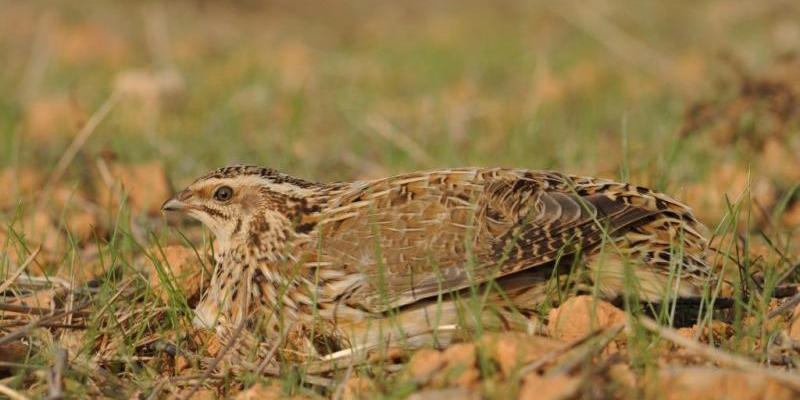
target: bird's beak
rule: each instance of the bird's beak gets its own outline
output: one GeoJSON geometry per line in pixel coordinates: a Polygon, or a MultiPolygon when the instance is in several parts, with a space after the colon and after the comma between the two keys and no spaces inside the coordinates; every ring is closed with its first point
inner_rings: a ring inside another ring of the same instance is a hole
{"type": "Polygon", "coordinates": [[[182,191],[166,201],[162,204],[161,209],[163,211],[173,211],[180,212],[185,211],[192,207],[186,202],[192,194],[187,191],[182,191]]]}
{"type": "Polygon", "coordinates": [[[161,205],[161,211],[182,211],[187,208],[187,204],[175,198],[171,198],[161,205]]]}

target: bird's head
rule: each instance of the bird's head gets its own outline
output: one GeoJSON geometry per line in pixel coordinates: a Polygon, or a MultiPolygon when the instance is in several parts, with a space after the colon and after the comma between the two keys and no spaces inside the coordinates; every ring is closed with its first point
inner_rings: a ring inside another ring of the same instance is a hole
{"type": "Polygon", "coordinates": [[[162,211],[179,212],[198,220],[211,230],[222,249],[241,243],[248,243],[255,247],[267,251],[279,240],[285,241],[306,213],[315,211],[307,200],[313,192],[316,184],[297,179],[268,168],[238,165],[217,169],[198,179],[163,204],[162,211]]]}

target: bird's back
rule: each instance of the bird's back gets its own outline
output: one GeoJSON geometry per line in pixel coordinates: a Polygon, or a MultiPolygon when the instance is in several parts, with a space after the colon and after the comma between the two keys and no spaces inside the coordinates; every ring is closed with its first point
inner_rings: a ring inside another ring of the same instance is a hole
{"type": "Polygon", "coordinates": [[[513,169],[466,168],[406,174],[378,180],[335,185],[331,190],[315,224],[296,248],[297,258],[314,273],[321,301],[337,302],[372,312],[381,312],[526,271],[550,271],[559,264],[569,267],[579,253],[597,278],[594,283],[604,295],[613,296],[623,290],[625,265],[631,265],[642,282],[637,286],[644,298],[651,300],[663,299],[672,288],[678,297],[700,296],[703,285],[711,275],[703,261],[706,244],[700,225],[686,206],[662,194],[637,186],[600,179],[569,176],[554,172],[513,169]],[[682,283],[670,286],[672,281],[680,277],[682,283]]]}

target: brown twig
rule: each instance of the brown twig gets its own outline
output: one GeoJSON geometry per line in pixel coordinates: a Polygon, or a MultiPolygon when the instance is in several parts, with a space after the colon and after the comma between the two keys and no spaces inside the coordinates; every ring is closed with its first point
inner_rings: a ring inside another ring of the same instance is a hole
{"type": "MultiPolygon", "coordinates": [[[[228,341],[222,349],[220,349],[219,353],[209,365],[203,376],[191,389],[183,399],[186,400],[190,399],[199,389],[206,379],[208,379],[214,372],[214,371],[225,356],[238,341],[240,335],[241,335],[246,324],[247,318],[242,318],[228,341]]],[[[247,310],[249,306],[249,297],[245,298],[244,310],[247,310]]],[[[249,287],[246,282],[244,290],[249,293],[249,287]]]]}
{"type": "Polygon", "coordinates": [[[36,24],[35,33],[33,38],[27,47],[30,48],[30,55],[25,67],[19,91],[19,100],[21,104],[26,104],[36,97],[36,92],[42,81],[46,71],[52,55],[52,32],[55,18],[53,10],[46,10],[39,18],[36,24]]]}
{"type": "Polygon", "coordinates": [[[551,376],[566,373],[572,370],[581,363],[589,359],[606,347],[624,328],[624,324],[618,324],[599,331],[590,338],[592,339],[586,341],[580,346],[573,349],[570,353],[575,353],[553,368],[546,372],[546,376],[551,376]]]}
{"type": "MultiPolygon", "coordinates": [[[[84,324],[80,324],[58,323],[43,323],[39,326],[45,328],[68,329],[85,329],[88,327],[84,324]]],[[[22,321],[16,321],[0,324],[0,329],[10,328],[24,325],[28,322],[22,321]]]]}
{"type": "Polygon", "coordinates": [[[255,370],[255,373],[257,376],[262,374],[267,369],[268,365],[272,360],[275,354],[284,341],[285,335],[282,335],[280,339],[278,339],[275,343],[270,349],[264,358],[255,370]]]}
{"type": "Polygon", "coordinates": [[[9,399],[14,400],[26,400],[29,398],[25,396],[16,391],[1,383],[0,384],[0,394],[2,394],[8,397],[9,399]]]}
{"type": "Polygon", "coordinates": [[[722,366],[726,366],[736,368],[751,373],[764,375],[782,383],[790,387],[795,390],[800,390],[800,375],[772,369],[766,367],[745,357],[739,355],[728,353],[724,351],[701,343],[696,340],[683,336],[673,329],[659,325],[652,319],[645,317],[639,317],[638,322],[646,329],[673,343],[714,362],[722,366]]]}
{"type": "Polygon", "coordinates": [[[366,121],[371,129],[385,140],[391,143],[408,155],[418,164],[425,165],[430,165],[433,159],[424,148],[417,143],[410,137],[397,132],[390,122],[383,118],[377,115],[373,115],[366,121]]]}
{"type": "MultiPolygon", "coordinates": [[[[48,315],[63,312],[67,312],[67,309],[52,309],[48,308],[19,305],[4,303],[0,303],[0,311],[5,311],[23,314],[38,315],[48,315]]],[[[74,312],[75,314],[84,315],[87,313],[81,312],[74,312]]]]}
{"type": "Polygon", "coordinates": [[[48,394],[46,399],[51,400],[59,400],[64,398],[63,381],[64,371],[66,367],[68,354],[66,349],[62,348],[57,348],[56,353],[53,367],[52,367],[48,376],[48,394]]]}
{"type": "Polygon", "coordinates": [[[43,187],[43,189],[36,207],[37,210],[43,210],[47,205],[51,197],[50,194],[52,188],[63,176],[69,166],[77,154],[84,145],[91,135],[110,112],[121,96],[116,91],[111,93],[80,130],[69,146],[64,152],[43,187]]]}
{"type": "Polygon", "coordinates": [[[6,279],[0,286],[0,293],[2,293],[12,285],[22,273],[41,251],[41,245],[36,250],[29,255],[19,268],[6,279]]]}
{"type": "Polygon", "coordinates": [[[792,297],[788,300],[784,302],[772,311],[767,315],[767,319],[771,319],[782,314],[783,313],[790,310],[800,303],[800,293],[797,293],[792,297]]]}
{"type": "Polygon", "coordinates": [[[18,363],[5,361],[0,361],[0,368],[17,369],[38,369],[42,368],[41,366],[18,363]]]}
{"type": "Polygon", "coordinates": [[[49,323],[72,313],[78,312],[90,304],[89,302],[85,302],[70,310],[62,310],[56,313],[30,322],[23,327],[0,338],[0,346],[26,336],[35,329],[42,326],[44,324],[49,323]]]}
{"type": "Polygon", "coordinates": [[[246,323],[246,319],[243,319],[237,326],[230,339],[208,366],[206,371],[186,395],[187,396],[182,397],[183,400],[189,400],[199,389],[205,381],[213,375],[214,371],[225,356],[238,341],[246,323]]]}
{"type": "Polygon", "coordinates": [[[18,277],[14,283],[15,286],[25,288],[41,289],[42,288],[51,288],[56,286],[76,292],[83,292],[88,290],[80,287],[75,288],[71,282],[63,278],[55,276],[37,276],[23,275],[18,277]]]}
{"type": "Polygon", "coordinates": [[[115,302],[133,282],[133,279],[129,279],[121,285],[117,291],[105,304],[100,310],[95,313],[96,315],[100,315],[104,314],[107,309],[115,302]]]}
{"type": "Polygon", "coordinates": [[[596,9],[583,5],[579,7],[571,7],[558,2],[543,2],[550,11],[570,24],[583,31],[621,59],[639,67],[660,77],[666,77],[674,79],[675,66],[673,61],[667,56],[661,53],[644,41],[626,32],[596,9]]]}
{"type": "Polygon", "coordinates": [[[581,338],[565,346],[548,352],[539,357],[535,360],[523,366],[520,370],[520,376],[523,376],[531,372],[536,371],[546,365],[555,361],[560,357],[585,344],[603,333],[605,330],[596,330],[581,338]]]}
{"type": "Polygon", "coordinates": [[[130,383],[128,380],[124,381],[119,378],[104,368],[99,368],[95,365],[85,365],[85,359],[82,363],[80,358],[75,358],[70,366],[70,368],[80,373],[91,377],[91,381],[96,381],[93,384],[98,391],[108,397],[115,398],[131,398],[130,389],[125,385],[130,383]]]}
{"type": "Polygon", "coordinates": [[[351,376],[353,370],[354,364],[353,362],[349,363],[349,364],[344,376],[336,389],[332,397],[331,395],[332,400],[340,400],[342,397],[345,390],[346,385],[351,376]]]}

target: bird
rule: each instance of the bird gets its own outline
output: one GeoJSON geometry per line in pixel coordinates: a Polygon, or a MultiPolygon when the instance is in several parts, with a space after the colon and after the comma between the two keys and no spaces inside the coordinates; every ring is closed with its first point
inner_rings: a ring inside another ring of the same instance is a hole
{"type": "Polygon", "coordinates": [[[291,335],[306,356],[323,357],[388,345],[419,347],[427,345],[443,346],[476,329],[531,329],[531,315],[557,300],[566,287],[587,292],[608,300],[627,296],[648,302],[665,302],[681,299],[701,299],[718,277],[705,261],[707,229],[694,216],[689,207],[663,193],[629,183],[542,170],[467,167],[407,173],[379,179],[324,183],[301,179],[266,167],[247,165],[234,165],[216,169],[194,181],[163,204],[162,211],[178,212],[202,222],[216,237],[215,266],[209,285],[194,310],[194,325],[230,335],[236,326],[264,340],[280,341],[291,335]]]}

